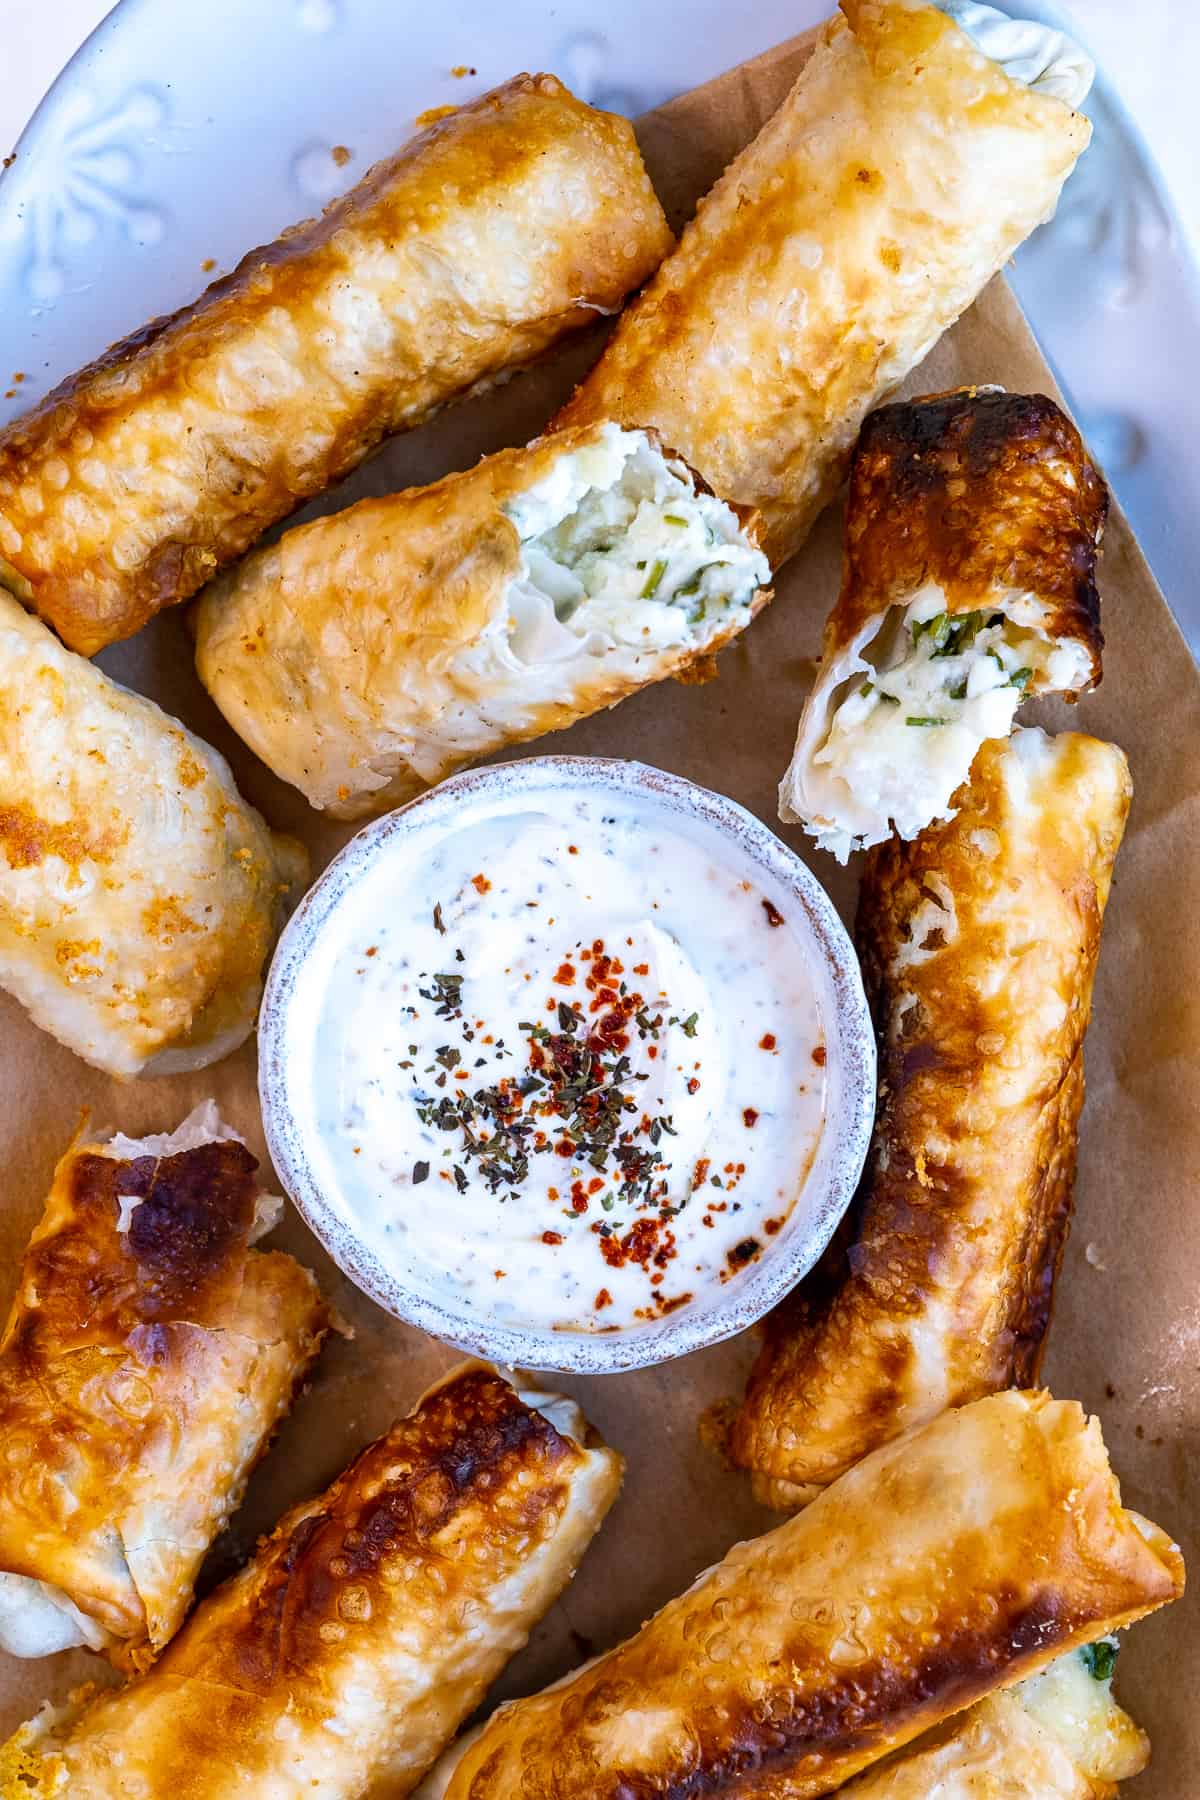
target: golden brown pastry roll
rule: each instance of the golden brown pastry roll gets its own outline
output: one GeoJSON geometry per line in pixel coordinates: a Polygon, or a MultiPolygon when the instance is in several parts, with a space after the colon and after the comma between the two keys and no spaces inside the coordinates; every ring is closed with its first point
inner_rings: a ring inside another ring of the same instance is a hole
{"type": "Polygon", "coordinates": [[[762,1499],[798,1505],[880,1443],[942,1411],[997,1389],[1035,1380],[1069,1221],[1083,1080],[1083,1050],[1104,910],[1132,791],[1125,757],[1117,747],[1084,736],[1020,729],[1010,740],[985,743],[951,821],[872,851],[863,874],[856,933],[880,1044],[879,1103],[873,1149],[856,1207],[818,1269],[773,1314],[731,1438],[735,1458],[756,1473],[762,1499]]]}
{"type": "Polygon", "coordinates": [[[298,842],[274,834],[238,794],[225,759],[143,697],[131,692],[61,646],[46,627],[0,591],[0,984],[26,1007],[34,1022],[93,1065],[115,1075],[164,1074],[205,1066],[236,1049],[252,1028],[262,988],[264,965],[287,911],[307,876],[308,858],[298,842]]]}
{"type": "Polygon", "coordinates": [[[185,599],[275,522],[351,470],[387,434],[417,425],[446,403],[529,361],[565,334],[616,308],[658,263],[672,241],[627,122],[579,103],[552,75],[523,75],[430,126],[320,216],[254,252],[191,306],[138,332],[70,380],[0,437],[0,579],[85,654],[135,631],[160,609],[185,599]]]}
{"type": "Polygon", "coordinates": [[[288,1255],[248,1248],[283,1208],[259,1189],[256,1160],[208,1102],[168,1135],[77,1142],[60,1160],[42,1219],[29,1242],[0,1354],[0,1648],[30,1657],[85,1643],[125,1668],[143,1666],[173,1636],[191,1601],[193,1583],[208,1547],[240,1502],[246,1481],[316,1356],[330,1321],[313,1277],[288,1255]]]}
{"type": "Polygon", "coordinates": [[[844,476],[847,458],[866,413],[892,392],[1035,227],[1053,213],[1062,186],[1091,135],[1089,121],[1073,109],[1087,90],[1091,70],[1070,46],[1040,68],[1010,55],[1002,35],[992,57],[936,7],[917,0],[841,0],[842,17],[831,19],[782,107],[715,185],[645,293],[627,310],[600,361],[559,418],[571,425],[606,419],[653,429],[726,500],[761,511],[773,568],[794,552],[844,476]]]}
{"type": "Polygon", "coordinates": [[[1073,425],[1047,397],[970,389],[881,408],[867,418],[852,460],[841,593],[825,629],[822,661],[800,721],[794,754],[780,789],[780,816],[802,824],[843,861],[850,850],[885,841],[894,827],[905,838],[950,814],[954,792],[966,780],[980,742],[1007,736],[1022,699],[1050,692],[1074,697],[1100,679],[1102,642],[1095,564],[1109,496],[1073,425]]]}
{"type": "Polygon", "coordinates": [[[1055,1660],[1044,1672],[1006,1692],[994,1694],[837,1791],[841,1800],[1052,1800],[1113,1800],[1120,1782],[1142,1771],[1149,1758],[1149,1740],[1111,1695],[1111,1668],[1115,1655],[1115,1640],[1105,1639],[1055,1660]]]}
{"type": "Polygon", "coordinates": [[[371,500],[291,531],[210,587],[197,608],[197,665],[201,678],[234,728],[277,775],[299,787],[313,805],[346,819],[385,810],[486,754],[567,725],[667,675],[697,670],[767,602],[768,564],[755,544],[754,524],[709,494],[649,435],[603,423],[502,452],[429,487],[371,500]]]}
{"type": "MultiPolygon", "coordinates": [[[[840,1800],[1112,1800],[1118,1783],[1143,1770],[1149,1758],[1149,1740],[1113,1698],[1111,1676],[1116,1654],[1116,1639],[1107,1638],[1058,1658],[1041,1673],[1005,1692],[992,1694],[837,1789],[840,1800]]],[[[447,1751],[416,1792],[415,1800],[445,1800],[452,1777],[483,1727],[465,1736],[447,1751]]],[[[789,1800],[795,1790],[784,1776],[774,1791],[779,1800],[789,1800]]]]}
{"type": "Polygon", "coordinates": [[[489,1369],[467,1364],[424,1397],[413,1412],[362,1453],[325,1494],[288,1512],[248,1566],[201,1605],[153,1669],[118,1694],[102,1694],[81,1710],[39,1715],[0,1751],[0,1795],[38,1800],[69,1794],[99,1800],[361,1800],[403,1800],[569,1580],[617,1493],[622,1461],[610,1449],[591,1445],[589,1428],[571,1403],[540,1395],[557,1424],[489,1369]]]}
{"type": "Polygon", "coordinates": [[[1008,1392],[949,1413],[865,1459],[797,1516],[762,1538],[739,1545],[623,1645],[542,1694],[501,1708],[464,1753],[446,1788],[446,1800],[648,1800],[684,1795],[737,1796],[737,1800],[812,1800],[989,1693],[1036,1673],[1055,1658],[1177,1597],[1184,1581],[1179,1549],[1155,1526],[1122,1508],[1098,1427],[1076,1404],[1055,1402],[1047,1394],[1008,1392]]]}

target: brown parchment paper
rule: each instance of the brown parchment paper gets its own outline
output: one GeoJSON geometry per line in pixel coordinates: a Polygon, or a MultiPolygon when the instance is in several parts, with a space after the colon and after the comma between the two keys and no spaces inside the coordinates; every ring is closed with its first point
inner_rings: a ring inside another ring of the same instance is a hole
{"type": "MultiPolygon", "coordinates": [[[[1087,1054],[1088,1089],[1074,1231],[1066,1257],[1045,1373],[1052,1388],[1099,1413],[1127,1501],[1177,1534],[1200,1585],[1200,1307],[1198,1055],[1200,1048],[1200,902],[1195,877],[1200,831],[1200,678],[1120,512],[1107,533],[1101,576],[1107,646],[1103,687],[1076,708],[1046,706],[1040,722],[1116,738],[1131,757],[1136,797],[1107,918],[1087,1054]]],[[[705,1409],[739,1392],[756,1345],[750,1336],[655,1370],[605,1379],[563,1380],[629,1461],[625,1491],[570,1590],[497,1685],[495,1698],[530,1691],[630,1631],[738,1539],[775,1523],[698,1434],[705,1409]]],[[[831,509],[778,583],[775,603],[720,660],[720,681],[703,687],[660,686],[531,749],[637,757],[713,786],[757,812],[810,862],[848,919],[856,878],[777,823],[775,798],[839,573],[840,509],[831,509]]],[[[208,1094],[263,1156],[253,1045],[201,1074],[123,1085],[92,1071],[33,1028],[17,1005],[0,995],[0,1136],[6,1168],[0,1222],[0,1306],[7,1308],[21,1251],[80,1110],[131,1133],[168,1128],[208,1094]]],[[[308,1262],[355,1331],[354,1342],[334,1341],[206,1570],[209,1583],[229,1571],[286,1506],[323,1485],[452,1361],[455,1353],[387,1317],[349,1285],[291,1212],[273,1240],[308,1262]]],[[[779,102],[808,54],[808,35],[647,116],[640,133],[651,172],[676,225],[779,102]]],[[[311,513],[467,466],[485,451],[534,436],[600,350],[600,333],[540,369],[390,445],[311,513]]],[[[1153,1766],[1133,1787],[1144,1800],[1194,1800],[1200,1783],[1200,1662],[1195,1601],[1187,1600],[1130,1632],[1118,1674],[1122,1697],[1154,1737],[1153,1766]]],[[[234,740],[194,678],[184,622],[176,613],[100,659],[110,672],[156,698],[229,755],[243,791],[274,823],[307,839],[318,870],[353,832],[322,821],[234,740]]],[[[908,384],[917,393],[977,380],[1054,393],[1053,380],[1007,287],[998,280],[908,384]]],[[[0,1732],[105,1668],[79,1651],[29,1664],[0,1656],[0,1732]]],[[[1061,274],[1087,291],[1086,258],[1061,274]]]]}

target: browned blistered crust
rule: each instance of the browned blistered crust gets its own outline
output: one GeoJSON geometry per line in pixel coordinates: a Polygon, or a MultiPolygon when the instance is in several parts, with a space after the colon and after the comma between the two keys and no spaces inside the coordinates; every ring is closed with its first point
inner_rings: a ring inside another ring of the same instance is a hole
{"type": "Polygon", "coordinates": [[[843,650],[875,616],[906,602],[928,582],[942,587],[951,614],[980,609],[999,588],[1031,593],[1045,608],[1043,631],[1052,638],[1078,640],[1091,655],[1093,683],[1100,679],[1103,642],[1095,566],[1109,495],[1073,424],[1047,396],[982,391],[972,388],[879,407],[866,418],[851,463],[841,595],[826,627],[825,654],[843,650]]]}
{"type": "Polygon", "coordinates": [[[501,1709],[451,1777],[445,1800],[694,1800],[718,1795],[745,1800],[811,1800],[982,1696],[1030,1674],[1067,1648],[1168,1601],[1182,1591],[1182,1559],[1164,1534],[1122,1510],[1096,1422],[1043,1394],[1008,1392],[948,1414],[864,1460],[797,1517],[762,1538],[735,1547],[723,1561],[622,1646],[546,1693],[501,1709]]]}
{"type": "Polygon", "coordinates": [[[1083,115],[1007,76],[936,6],[873,0],[842,0],[782,105],[705,196],[675,249],[623,316],[602,357],[555,422],[574,426],[609,417],[629,427],[655,427],[724,498],[762,511],[766,553],[775,569],[798,549],[817,515],[839,488],[864,415],[892,393],[1037,224],[1047,218],[1091,131],[1083,115]]]}
{"type": "Polygon", "coordinates": [[[239,1501],[248,1475],[316,1356],[330,1320],[312,1276],[286,1254],[248,1249],[259,1189],[254,1156],[239,1142],[220,1140],[162,1158],[149,1155],[127,1161],[81,1146],[60,1161],[43,1218],[30,1241],[0,1354],[0,1569],[54,1584],[120,1640],[111,1659],[126,1667],[144,1664],[181,1622],[204,1551],[239,1501]],[[122,1199],[138,1201],[121,1232],[122,1199]]]}
{"type": "Polygon", "coordinates": [[[872,1155],[855,1210],[820,1266],[772,1316],[731,1438],[735,1458],[770,1482],[795,1483],[798,1493],[761,1486],[764,1499],[796,1503],[880,1443],[951,1405],[1036,1378],[1069,1220],[1083,1079],[1083,1043],[1111,873],[1130,801],[1128,769],[1119,749],[1082,736],[1018,733],[1016,741],[984,744],[951,821],[929,827],[911,843],[895,839],[869,853],[860,892],[856,936],[880,1041],[879,1107],[872,1155]],[[1041,740],[1044,766],[1022,785],[1022,739],[1041,740]]]}
{"type": "Polygon", "coordinates": [[[272,524],[351,470],[388,433],[415,426],[444,404],[541,354],[561,336],[611,309],[654,268],[672,241],[627,121],[585,107],[550,75],[522,75],[430,126],[321,215],[251,253],[194,304],[133,334],[66,383],[0,437],[0,555],[17,577],[0,575],[75,648],[89,654],[191,594],[272,524]]]}
{"type": "Polygon", "coordinates": [[[475,1363],[452,1374],[389,1432],[363,1452],[323,1495],[288,1512],[245,1569],[202,1604],[152,1670],[120,1693],[100,1696],[53,1741],[26,1730],[8,1747],[9,1764],[43,1777],[39,1799],[65,1769],[70,1793],[100,1800],[226,1800],[230,1794],[267,1800],[350,1800],[407,1794],[568,1579],[620,1486],[620,1458],[603,1448],[587,1449],[561,1434],[491,1369],[475,1363]]]}

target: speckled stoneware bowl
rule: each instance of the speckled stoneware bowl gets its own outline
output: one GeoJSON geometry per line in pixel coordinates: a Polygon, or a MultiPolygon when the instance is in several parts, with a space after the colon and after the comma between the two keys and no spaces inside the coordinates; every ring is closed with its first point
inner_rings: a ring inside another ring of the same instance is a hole
{"type": "Polygon", "coordinates": [[[599,1374],[647,1366],[700,1349],[749,1328],[815,1263],[852,1197],[868,1149],[875,1098],[875,1044],[855,951],[827,895],[807,868],[764,824],[730,800],[677,776],[631,761],[559,756],[534,758],[468,772],[369,825],[344,848],[306,897],[282,936],[269,974],[259,1027],[261,1105],[268,1145],[279,1178],[307,1223],[350,1279],[387,1311],[464,1350],[502,1362],[537,1369],[599,1374]],[[732,862],[755,866],[796,903],[788,924],[808,944],[827,1043],[825,1121],[801,1199],[753,1269],[711,1299],[613,1333],[570,1332],[498,1321],[452,1288],[434,1296],[387,1268],[359,1234],[340,1194],[324,1189],[316,1174],[314,1109],[307,1095],[320,940],[357,883],[415,835],[444,829],[468,800],[534,797],[548,789],[632,794],[684,822],[700,823],[729,843],[732,862]]]}

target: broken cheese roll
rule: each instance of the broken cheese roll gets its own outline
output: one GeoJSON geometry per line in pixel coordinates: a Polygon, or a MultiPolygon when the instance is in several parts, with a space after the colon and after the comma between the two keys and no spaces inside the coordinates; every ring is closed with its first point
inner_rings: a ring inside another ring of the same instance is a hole
{"type": "MultiPolygon", "coordinates": [[[[1117,1783],[1143,1770],[1149,1758],[1149,1740],[1115,1701],[1110,1687],[1116,1653],[1115,1639],[1107,1638],[1057,1659],[1042,1672],[1006,1692],[991,1695],[836,1790],[842,1800],[1056,1800],[1111,1800],[1117,1783]]],[[[453,1775],[484,1727],[479,1727],[452,1745],[415,1793],[414,1800],[445,1800],[453,1775]]],[[[779,1792],[789,1797],[792,1790],[785,1781],[779,1792]]]]}
{"type": "Polygon", "coordinates": [[[171,1638],[184,1617],[203,1556],[239,1503],[248,1477],[318,1353],[330,1321],[313,1277],[289,1256],[248,1247],[276,1222],[282,1203],[261,1193],[254,1158],[208,1101],[168,1135],[77,1142],[59,1162],[43,1216],[30,1240],[0,1353],[0,1647],[18,1656],[39,1656],[84,1643],[126,1669],[142,1666],[171,1638]]]}
{"type": "Polygon", "coordinates": [[[197,665],[201,678],[233,727],[273,771],[338,818],[358,818],[404,802],[469,762],[576,721],[661,678],[703,666],[767,601],[768,565],[754,542],[754,523],[713,497],[649,434],[601,424],[504,451],[432,486],[372,500],[293,530],[209,588],[197,608],[197,665]]]}
{"type": "Polygon", "coordinates": [[[464,1753],[445,1788],[445,1800],[623,1800],[698,1794],[813,1800],[988,1694],[1038,1672],[1060,1656],[1179,1596],[1184,1582],[1179,1549],[1154,1525],[1122,1508],[1096,1420],[1044,1394],[1008,1392],[952,1412],[867,1457],[798,1516],[760,1539],[739,1545],[624,1644],[538,1696],[503,1706],[464,1753]]]}
{"type": "Polygon", "coordinates": [[[308,858],[298,842],[275,834],[238,794],[225,759],[154,705],[62,647],[49,630],[0,591],[0,985],[23,1004],[37,1024],[91,1064],[113,1075],[166,1074],[207,1066],[237,1048],[253,1027],[268,955],[289,907],[307,876],[308,858]]]}
{"type": "Polygon", "coordinates": [[[984,744],[949,823],[929,827],[911,844],[893,840],[869,854],[860,891],[856,938],[879,1038],[879,1103],[872,1154],[856,1204],[819,1266],[772,1314],[730,1441],[735,1459],[755,1472],[758,1497],[783,1507],[801,1504],[875,1447],[950,1407],[1005,1386],[1025,1386],[1036,1379],[1071,1210],[1083,1076],[1083,1051],[1104,911],[1132,792],[1126,759],[1118,747],[1079,735],[1021,729],[1009,740],[984,744]]]}
{"type": "Polygon", "coordinates": [[[1014,43],[1013,22],[975,6],[965,30],[923,0],[843,0],[781,107],[720,178],[643,294],[627,309],[599,362],[558,419],[569,426],[612,418],[628,428],[653,428],[723,499],[762,513],[765,549],[774,569],[795,552],[842,478],[864,415],[892,393],[1036,226],[1049,217],[1092,128],[1076,107],[1090,84],[1090,64],[1057,34],[1029,24],[1014,43]]]}
{"type": "Polygon", "coordinates": [[[0,1750],[0,1796],[39,1800],[84,1794],[95,1800],[313,1800],[404,1800],[567,1583],[618,1492],[622,1465],[570,1403],[542,1395],[564,1428],[523,1400],[492,1370],[477,1364],[460,1367],[426,1395],[411,1414],[363,1452],[323,1495],[288,1512],[245,1569],[203,1603],[153,1669],[119,1693],[102,1694],[81,1708],[42,1712],[0,1750]]]}
{"type": "Polygon", "coordinates": [[[620,303],[656,267],[672,240],[627,121],[581,104],[552,75],[520,76],[431,125],[321,215],[256,251],[192,305],[137,332],[66,383],[0,436],[0,579],[76,649],[88,654],[139,629],[157,611],[187,598],[269,527],[349,472],[387,434],[415,427],[450,400],[486,386],[620,303]]]}
{"type": "Polygon", "coordinates": [[[1111,1695],[1111,1676],[1116,1640],[1108,1637],[1058,1659],[1041,1673],[1007,1691],[989,1697],[837,1791],[841,1800],[990,1800],[1113,1800],[1119,1783],[1139,1773],[1149,1760],[1149,1740],[1111,1695]]]}
{"type": "Polygon", "coordinates": [[[1007,736],[1023,699],[1052,692],[1073,698],[1100,679],[1102,643],[1094,564],[1107,509],[1107,491],[1072,424],[1047,397],[971,389],[880,408],[867,419],[854,454],[846,512],[844,569],[840,596],[825,628],[822,660],[800,720],[795,751],[780,789],[780,816],[800,823],[843,861],[851,850],[883,842],[894,828],[905,839],[952,812],[952,794],[966,780],[980,743],[1007,736]]]}

